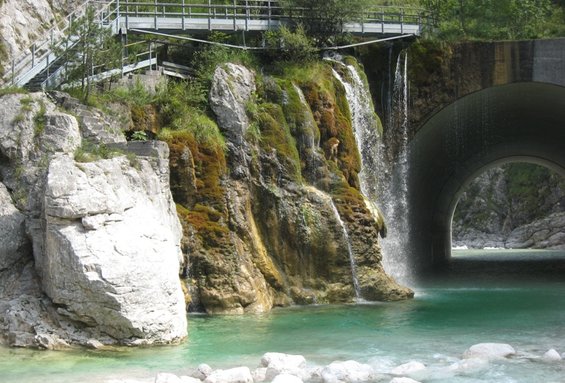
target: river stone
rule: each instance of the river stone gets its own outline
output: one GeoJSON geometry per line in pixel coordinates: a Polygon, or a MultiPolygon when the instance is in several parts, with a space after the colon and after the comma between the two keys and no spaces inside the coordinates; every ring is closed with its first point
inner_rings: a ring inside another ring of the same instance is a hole
{"type": "Polygon", "coordinates": [[[128,344],[175,343],[186,336],[186,317],[184,299],[178,276],[179,271],[181,230],[169,189],[163,190],[160,179],[146,160],[140,159],[139,170],[133,168],[124,156],[90,163],[76,163],[69,156],[59,155],[50,163],[45,194],[45,253],[43,257],[36,257],[45,293],[59,306],[58,313],[86,326],[95,326],[103,333],[128,344]],[[105,218],[96,224],[83,225],[82,219],[99,215],[105,218]],[[114,219],[118,215],[120,220],[114,219]]]}
{"type": "Polygon", "coordinates": [[[303,367],[306,362],[305,358],[301,355],[296,355],[280,353],[270,352],[263,355],[261,361],[261,365],[265,367],[277,368],[284,369],[290,369],[303,367]]]}
{"type": "Polygon", "coordinates": [[[488,368],[489,364],[489,360],[485,358],[477,357],[472,357],[474,358],[464,359],[456,362],[448,366],[447,369],[449,371],[456,374],[467,375],[471,375],[484,370],[488,368]]]}
{"type": "Polygon", "coordinates": [[[284,373],[276,376],[275,377],[272,381],[272,383],[303,383],[302,379],[294,375],[284,373]]]}
{"type": "Polygon", "coordinates": [[[544,354],[542,357],[543,360],[549,362],[557,362],[562,360],[562,358],[560,354],[554,349],[550,349],[545,353],[544,354]]]}
{"type": "Polygon", "coordinates": [[[400,365],[396,367],[391,370],[391,373],[395,375],[409,375],[417,373],[424,371],[426,367],[423,363],[415,361],[413,361],[400,365]]]}
{"type": "Polygon", "coordinates": [[[267,370],[269,370],[265,367],[259,367],[261,368],[257,368],[252,371],[252,376],[255,383],[258,383],[263,382],[267,380],[267,370]]]}
{"type": "Polygon", "coordinates": [[[410,378],[404,377],[395,377],[397,378],[393,378],[389,383],[421,383],[418,381],[414,380],[410,378]]]}
{"type": "Polygon", "coordinates": [[[497,359],[502,359],[512,355],[516,354],[515,349],[511,346],[507,344],[499,343],[482,343],[471,346],[464,354],[463,357],[466,358],[472,358],[476,357],[490,359],[488,360],[497,359]]]}
{"type": "Polygon", "coordinates": [[[183,383],[183,380],[179,377],[171,373],[159,373],[156,377],[154,383],[183,383]]]}
{"type": "Polygon", "coordinates": [[[250,369],[247,367],[239,367],[226,370],[217,370],[213,372],[206,378],[205,383],[253,383],[253,378],[250,369]]]}
{"type": "Polygon", "coordinates": [[[193,377],[200,380],[205,380],[213,371],[213,369],[207,364],[201,363],[203,364],[199,364],[197,368],[192,372],[191,377],[193,377]]]}
{"type": "Polygon", "coordinates": [[[375,373],[371,366],[366,364],[362,364],[352,360],[342,362],[338,361],[332,363],[324,368],[321,373],[323,382],[326,383],[338,383],[342,382],[346,383],[363,382],[369,381],[373,379],[375,375],[375,373]]]}

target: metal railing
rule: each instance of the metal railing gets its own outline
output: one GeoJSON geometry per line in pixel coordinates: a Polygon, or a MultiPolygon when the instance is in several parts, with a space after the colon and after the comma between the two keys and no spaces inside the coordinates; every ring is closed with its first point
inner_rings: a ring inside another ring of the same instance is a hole
{"type": "MultiPolygon", "coordinates": [[[[18,57],[12,60],[8,69],[1,78],[4,85],[24,86],[41,73],[47,72],[47,78],[43,84],[54,84],[50,79],[61,75],[61,69],[56,64],[58,57],[54,52],[63,51],[73,46],[62,46],[70,40],[62,37],[67,36],[74,22],[85,14],[87,8],[94,6],[96,11],[96,18],[100,24],[112,29],[113,33],[126,32],[129,28],[142,29],[180,31],[210,31],[267,30],[289,22],[308,17],[308,10],[301,8],[286,9],[276,0],[233,0],[228,4],[214,4],[212,0],[204,1],[200,4],[193,4],[187,0],[180,0],[176,2],[113,0],[87,0],[84,4],[45,33],[46,39],[36,42],[18,57]]],[[[402,34],[409,33],[418,35],[432,21],[421,9],[404,7],[383,7],[370,8],[359,13],[357,21],[345,23],[342,27],[343,31],[358,34],[402,34]]]]}

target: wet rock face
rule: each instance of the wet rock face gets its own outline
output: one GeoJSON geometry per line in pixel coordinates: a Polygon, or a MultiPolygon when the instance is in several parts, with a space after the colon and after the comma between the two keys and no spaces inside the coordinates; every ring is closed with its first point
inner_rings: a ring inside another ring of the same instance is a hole
{"type": "MultiPolygon", "coordinates": [[[[108,121],[96,117],[100,112],[89,113],[90,121],[79,123],[74,116],[59,111],[49,99],[41,94],[3,96],[1,100],[0,119],[0,241],[0,342],[15,346],[57,349],[71,345],[134,344],[169,343],[178,341],[186,336],[185,303],[178,276],[181,260],[180,247],[181,229],[168,185],[168,147],[163,143],[155,144],[133,162],[122,154],[110,159],[92,158],[92,162],[78,163],[73,159],[86,134],[91,140],[96,131],[87,127],[102,126],[108,121]]],[[[106,136],[95,142],[118,143],[124,139],[106,136]]]]}
{"type": "MultiPolygon", "coordinates": [[[[385,274],[380,264],[380,249],[377,238],[384,225],[371,212],[358,190],[351,187],[347,180],[356,178],[354,145],[338,154],[324,151],[325,142],[338,135],[345,142],[354,144],[351,133],[340,132],[349,126],[341,113],[337,126],[335,116],[317,120],[333,121],[331,128],[318,126],[310,105],[326,105],[323,100],[334,97],[318,91],[309,93],[307,98],[295,84],[270,78],[259,88],[253,73],[240,66],[229,64],[216,69],[210,97],[211,107],[226,138],[225,171],[217,173],[216,188],[209,175],[216,170],[197,166],[204,150],[187,142],[182,149],[175,146],[172,163],[188,163],[185,158],[193,158],[196,170],[173,169],[172,179],[184,179],[188,181],[177,201],[182,207],[190,277],[193,285],[193,298],[199,309],[214,313],[268,312],[273,306],[352,301],[355,297],[348,243],[350,239],[358,270],[363,298],[386,300],[406,299],[412,292],[398,285],[385,274]],[[338,220],[343,221],[351,238],[345,236],[338,220]],[[254,124],[258,132],[250,132],[250,124],[254,124]],[[187,150],[193,151],[191,157],[183,154],[187,150]],[[317,187],[307,186],[306,182],[315,183],[317,187]],[[335,204],[341,217],[337,217],[335,204]]],[[[327,114],[337,108],[335,99],[332,108],[324,109],[327,114]]],[[[224,157],[220,156],[215,162],[220,163],[224,157]]]]}

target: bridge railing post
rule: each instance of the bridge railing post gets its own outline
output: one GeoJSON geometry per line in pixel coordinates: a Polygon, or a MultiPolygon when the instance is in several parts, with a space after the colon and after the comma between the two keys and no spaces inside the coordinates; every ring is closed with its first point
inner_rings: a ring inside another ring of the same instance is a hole
{"type": "Polygon", "coordinates": [[[158,30],[157,20],[158,18],[157,12],[158,8],[158,0],[154,0],[154,29],[157,30],[158,30]]]}
{"type": "Polygon", "coordinates": [[[249,11],[249,5],[247,0],[245,2],[245,30],[247,31],[249,27],[248,25],[249,23],[250,12],[249,11]]]}
{"type": "Polygon", "coordinates": [[[36,44],[33,44],[31,48],[32,56],[32,69],[35,65],[36,49],[36,44]]]}
{"type": "Polygon", "coordinates": [[[208,8],[207,12],[208,20],[208,29],[210,32],[212,28],[211,27],[211,0],[208,0],[208,8]]]}
{"type": "Polygon", "coordinates": [[[237,29],[237,7],[236,0],[233,0],[233,28],[235,32],[237,29]]]}
{"type": "Polygon", "coordinates": [[[404,14],[405,10],[403,8],[401,11],[400,18],[400,22],[401,34],[405,33],[404,32],[404,14]]]}
{"type": "Polygon", "coordinates": [[[185,18],[185,0],[182,0],[182,9],[181,13],[182,21],[182,30],[184,30],[186,29],[185,18]]]}

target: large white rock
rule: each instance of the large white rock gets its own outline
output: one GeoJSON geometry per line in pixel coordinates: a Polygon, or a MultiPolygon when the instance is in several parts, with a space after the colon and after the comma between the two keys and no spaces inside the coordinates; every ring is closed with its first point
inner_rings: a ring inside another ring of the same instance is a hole
{"type": "Polygon", "coordinates": [[[426,368],[426,367],[423,363],[415,361],[412,361],[398,366],[392,369],[391,372],[392,374],[402,376],[409,376],[413,374],[423,372],[426,368]]]}
{"type": "Polygon", "coordinates": [[[512,355],[517,354],[514,348],[508,344],[498,343],[481,343],[472,346],[464,353],[463,358],[473,358],[475,357],[484,358],[491,360],[496,359],[502,359],[512,355]]]}
{"type": "Polygon", "coordinates": [[[217,370],[213,372],[206,378],[205,383],[253,383],[253,378],[250,369],[247,367],[239,367],[226,370],[217,370]]]}
{"type": "Polygon", "coordinates": [[[122,342],[134,344],[168,343],[178,341],[186,336],[186,317],[184,299],[178,276],[180,256],[181,230],[169,189],[164,190],[159,177],[147,161],[140,159],[139,170],[133,168],[124,156],[90,163],[77,163],[69,156],[59,155],[50,162],[44,201],[45,223],[45,255],[36,259],[44,290],[53,302],[61,306],[59,313],[89,326],[95,326],[102,332],[122,342]]]}
{"type": "Polygon", "coordinates": [[[333,362],[324,368],[321,373],[322,379],[324,383],[337,383],[342,382],[349,383],[370,381],[375,377],[375,373],[371,366],[366,364],[362,364],[352,360],[343,362],[339,361],[333,362]]]}

